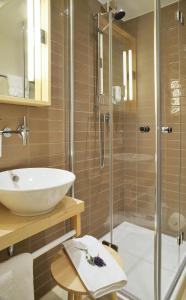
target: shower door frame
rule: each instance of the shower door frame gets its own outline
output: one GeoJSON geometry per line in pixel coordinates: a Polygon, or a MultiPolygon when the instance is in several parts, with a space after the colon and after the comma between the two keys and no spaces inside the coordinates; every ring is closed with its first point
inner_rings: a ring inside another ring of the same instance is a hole
{"type": "MultiPolygon", "coordinates": [[[[154,0],[154,74],[155,96],[155,125],[156,131],[155,138],[156,142],[155,155],[155,197],[155,219],[154,242],[154,300],[161,300],[161,237],[162,233],[161,228],[161,207],[162,209],[161,200],[161,177],[161,129],[162,125],[161,118],[161,98],[160,65],[160,0],[154,0]]],[[[109,90],[110,122],[109,155],[109,190],[110,188],[109,196],[110,218],[110,239],[112,244],[113,238],[113,119],[112,96],[112,87],[113,83],[112,66],[112,32],[113,28],[112,23],[112,16],[109,12],[109,90]]],[[[127,292],[129,299],[138,299],[131,294],[127,292]]]]}
{"type": "Polygon", "coordinates": [[[162,255],[162,217],[162,145],[161,141],[162,131],[162,117],[161,96],[161,71],[160,54],[161,56],[160,43],[161,38],[160,35],[160,28],[161,24],[160,20],[161,8],[161,0],[154,0],[154,65],[155,73],[154,71],[155,93],[155,112],[156,126],[155,124],[156,132],[156,142],[155,163],[156,183],[155,206],[155,228],[154,251],[154,294],[155,300],[168,300],[170,299],[181,277],[186,266],[186,256],[182,261],[168,289],[164,298],[162,299],[161,294],[161,287],[162,277],[161,279],[162,255]]]}
{"type": "Polygon", "coordinates": [[[162,111],[161,106],[161,79],[160,72],[161,68],[160,63],[160,0],[154,0],[154,79],[155,103],[154,101],[155,107],[155,215],[154,246],[154,300],[161,300],[161,247],[162,243],[161,238],[162,234],[161,225],[161,214],[162,204],[161,200],[162,180],[162,171],[161,164],[162,160],[161,147],[161,129],[162,125],[161,114],[162,111]]]}

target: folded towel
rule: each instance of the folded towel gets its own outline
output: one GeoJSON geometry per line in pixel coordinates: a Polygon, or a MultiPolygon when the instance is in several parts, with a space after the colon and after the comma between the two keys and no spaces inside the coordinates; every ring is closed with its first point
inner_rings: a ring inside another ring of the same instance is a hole
{"type": "Polygon", "coordinates": [[[9,94],[11,96],[18,97],[22,97],[20,98],[24,97],[24,78],[19,76],[12,75],[8,75],[9,94]]]}
{"type": "Polygon", "coordinates": [[[93,298],[97,298],[112,292],[117,291],[123,287],[127,283],[127,279],[125,273],[112,256],[99,241],[95,238],[87,235],[81,238],[72,239],[67,241],[63,244],[67,253],[69,256],[80,277],[90,294],[93,298]],[[98,256],[102,258],[107,265],[103,267],[97,267],[99,266],[89,264],[86,258],[86,252],[79,249],[88,249],[88,253],[92,256],[98,256]]]}
{"type": "Polygon", "coordinates": [[[4,77],[0,76],[0,95],[8,95],[8,81],[6,77],[4,77]]]}
{"type": "Polygon", "coordinates": [[[112,91],[113,96],[112,94],[113,98],[113,104],[116,104],[120,102],[122,98],[121,91],[121,87],[119,86],[113,86],[112,91]]]}
{"type": "Polygon", "coordinates": [[[0,264],[0,300],[34,300],[33,276],[33,259],[31,254],[26,253],[14,257],[0,264]]]}

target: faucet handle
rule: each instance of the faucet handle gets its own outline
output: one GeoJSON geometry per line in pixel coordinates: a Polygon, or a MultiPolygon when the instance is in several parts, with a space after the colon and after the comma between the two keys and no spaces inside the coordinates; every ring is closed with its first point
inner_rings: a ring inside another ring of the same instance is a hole
{"type": "Polygon", "coordinates": [[[17,132],[19,132],[20,136],[22,137],[22,141],[24,146],[27,145],[27,141],[29,129],[27,127],[26,116],[24,116],[23,120],[23,124],[18,127],[17,132]]]}

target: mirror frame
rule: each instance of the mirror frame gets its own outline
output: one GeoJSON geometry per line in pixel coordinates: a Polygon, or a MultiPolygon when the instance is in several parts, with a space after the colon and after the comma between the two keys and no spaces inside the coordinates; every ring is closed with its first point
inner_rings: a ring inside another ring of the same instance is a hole
{"type": "MultiPolygon", "coordinates": [[[[0,95],[0,103],[9,104],[21,105],[36,106],[51,106],[51,5],[50,0],[40,0],[41,10],[41,30],[44,30],[45,32],[46,43],[41,43],[41,57],[40,62],[41,70],[40,75],[41,73],[41,78],[35,80],[35,99],[23,98],[16,97],[12,96],[0,95]]],[[[38,64],[38,59],[35,54],[35,58],[34,65],[38,64]]],[[[37,1],[39,0],[34,0],[37,1]]]]}

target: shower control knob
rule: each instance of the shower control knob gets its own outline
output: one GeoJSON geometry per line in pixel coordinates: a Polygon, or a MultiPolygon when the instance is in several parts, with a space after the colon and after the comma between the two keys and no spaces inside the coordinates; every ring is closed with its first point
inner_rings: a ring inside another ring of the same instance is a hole
{"type": "Polygon", "coordinates": [[[150,131],[150,127],[148,126],[142,126],[138,129],[140,129],[140,132],[145,133],[151,132],[150,131]]]}
{"type": "Polygon", "coordinates": [[[162,133],[172,133],[172,127],[162,127],[161,130],[162,133]]]}

